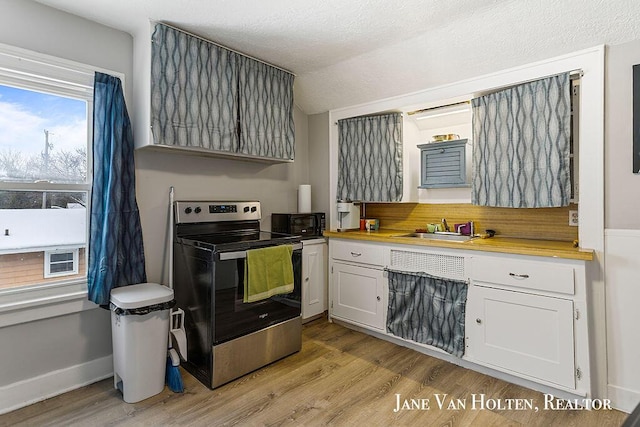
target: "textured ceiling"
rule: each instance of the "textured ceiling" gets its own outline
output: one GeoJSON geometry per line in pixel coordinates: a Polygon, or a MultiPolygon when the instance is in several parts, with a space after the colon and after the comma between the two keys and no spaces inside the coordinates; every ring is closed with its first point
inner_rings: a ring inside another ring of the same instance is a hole
{"type": "Polygon", "coordinates": [[[215,0],[38,0],[38,2],[136,35],[148,33],[148,20],[166,22],[245,53],[290,70],[296,74],[295,93],[296,103],[307,115],[416,91],[559,55],[600,44],[616,44],[640,38],[640,0],[419,0],[215,0]]]}

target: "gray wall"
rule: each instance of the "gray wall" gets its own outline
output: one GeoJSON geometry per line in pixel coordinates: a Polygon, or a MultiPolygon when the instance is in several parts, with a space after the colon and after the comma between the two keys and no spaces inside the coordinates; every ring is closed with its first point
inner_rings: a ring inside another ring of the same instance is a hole
{"type": "Polygon", "coordinates": [[[65,13],[29,0],[0,0],[0,43],[22,48],[118,72],[125,73],[125,86],[127,101],[132,98],[132,74],[133,64],[132,59],[133,45],[132,37],[128,34],[70,14],[65,13]]]}
{"type": "Polygon", "coordinates": [[[0,359],[4,365],[0,372],[0,386],[12,384],[28,378],[32,378],[72,366],[78,365],[110,355],[112,351],[111,338],[110,313],[102,308],[15,325],[0,329],[0,339],[4,343],[0,348],[0,359]]]}
{"type": "Polygon", "coordinates": [[[297,186],[309,180],[308,162],[307,123],[307,116],[296,108],[294,113],[296,141],[295,145],[296,155],[294,163],[270,164],[228,159],[200,157],[162,152],[149,148],[144,148],[136,151],[137,187],[137,198],[141,215],[148,280],[167,284],[168,276],[168,252],[167,245],[169,229],[168,217],[169,209],[169,187],[175,187],[175,200],[257,200],[261,202],[263,220],[261,224],[263,230],[270,230],[270,217],[272,212],[297,212],[297,186]]]}
{"type": "MultiPolygon", "coordinates": [[[[0,43],[6,44],[119,72],[124,73],[127,96],[131,96],[131,85],[126,83],[130,80],[132,65],[132,39],[130,35],[27,0],[0,0],[0,43]]],[[[0,387],[49,372],[80,364],[111,355],[111,339],[109,314],[100,308],[79,313],[7,327],[0,328],[0,359],[3,365],[0,371],[0,387]]]]}
{"type": "Polygon", "coordinates": [[[312,189],[312,210],[327,213],[327,224],[330,224],[330,217],[332,213],[330,209],[331,204],[329,190],[330,181],[329,176],[329,112],[312,115],[308,117],[309,171],[309,183],[312,189]]]}
{"type": "MultiPolygon", "coordinates": [[[[136,153],[137,191],[146,251],[148,276],[151,281],[166,282],[166,241],[169,186],[175,186],[177,198],[192,199],[254,199],[263,202],[263,229],[270,229],[270,213],[277,211],[297,211],[296,189],[298,184],[309,182],[308,166],[307,116],[296,108],[296,162],[289,164],[268,164],[224,159],[204,158],[140,150],[136,153]]],[[[2,0],[1,4],[3,12],[0,16],[0,42],[124,73],[127,98],[131,100],[132,86],[132,39],[129,35],[30,1],[18,0],[2,0]]],[[[12,344],[1,346],[0,357],[4,364],[0,381],[0,386],[109,355],[111,351],[110,327],[108,313],[96,309],[88,312],[59,317],[0,329],[0,341],[12,344]]]]}
{"type": "MultiPolygon", "coordinates": [[[[168,200],[169,186],[175,186],[177,198],[192,199],[253,199],[262,201],[263,213],[263,229],[270,229],[270,213],[278,211],[297,211],[297,185],[309,182],[308,154],[308,127],[307,116],[296,108],[295,112],[296,138],[296,162],[287,164],[269,164],[223,159],[196,157],[142,150],[136,152],[137,186],[138,202],[141,214],[149,280],[165,283],[167,266],[166,251],[168,200]]],[[[133,41],[130,35],[28,0],[0,0],[0,43],[27,49],[119,72],[125,73],[125,91],[132,117],[137,117],[131,108],[133,88],[133,41]]],[[[0,386],[11,384],[25,379],[111,355],[111,341],[109,315],[106,311],[98,309],[9,327],[0,328],[0,342],[11,344],[0,346],[0,358],[3,362],[0,386]]]]}
{"type": "Polygon", "coordinates": [[[632,140],[633,136],[632,125],[632,66],[640,63],[640,40],[609,47],[607,51],[606,69],[605,102],[605,228],[612,229],[640,229],[640,175],[632,174],[632,140]]]}

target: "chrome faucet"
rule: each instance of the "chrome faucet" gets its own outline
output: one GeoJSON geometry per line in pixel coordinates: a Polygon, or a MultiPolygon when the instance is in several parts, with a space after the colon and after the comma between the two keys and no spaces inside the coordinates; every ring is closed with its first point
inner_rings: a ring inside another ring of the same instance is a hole
{"type": "Polygon", "coordinates": [[[469,226],[469,235],[472,236],[475,234],[474,226],[474,222],[472,221],[468,221],[470,222],[463,224],[459,224],[456,231],[458,234],[462,234],[462,228],[466,227],[468,223],[469,226]]]}

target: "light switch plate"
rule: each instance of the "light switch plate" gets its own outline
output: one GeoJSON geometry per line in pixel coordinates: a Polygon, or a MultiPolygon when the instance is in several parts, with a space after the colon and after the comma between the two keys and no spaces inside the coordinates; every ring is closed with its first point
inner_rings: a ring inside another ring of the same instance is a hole
{"type": "Polygon", "coordinates": [[[579,225],[579,221],[578,210],[570,210],[569,213],[569,225],[572,226],[577,226],[579,225]]]}

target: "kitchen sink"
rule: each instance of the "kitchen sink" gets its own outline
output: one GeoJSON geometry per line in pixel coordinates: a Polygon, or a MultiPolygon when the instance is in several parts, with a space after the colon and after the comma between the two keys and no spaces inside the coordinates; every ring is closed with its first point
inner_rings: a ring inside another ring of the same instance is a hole
{"type": "Polygon", "coordinates": [[[412,238],[423,239],[438,240],[442,240],[460,242],[465,242],[471,240],[472,238],[471,236],[458,234],[458,233],[441,232],[431,233],[425,233],[416,232],[394,236],[395,237],[412,238]]]}

